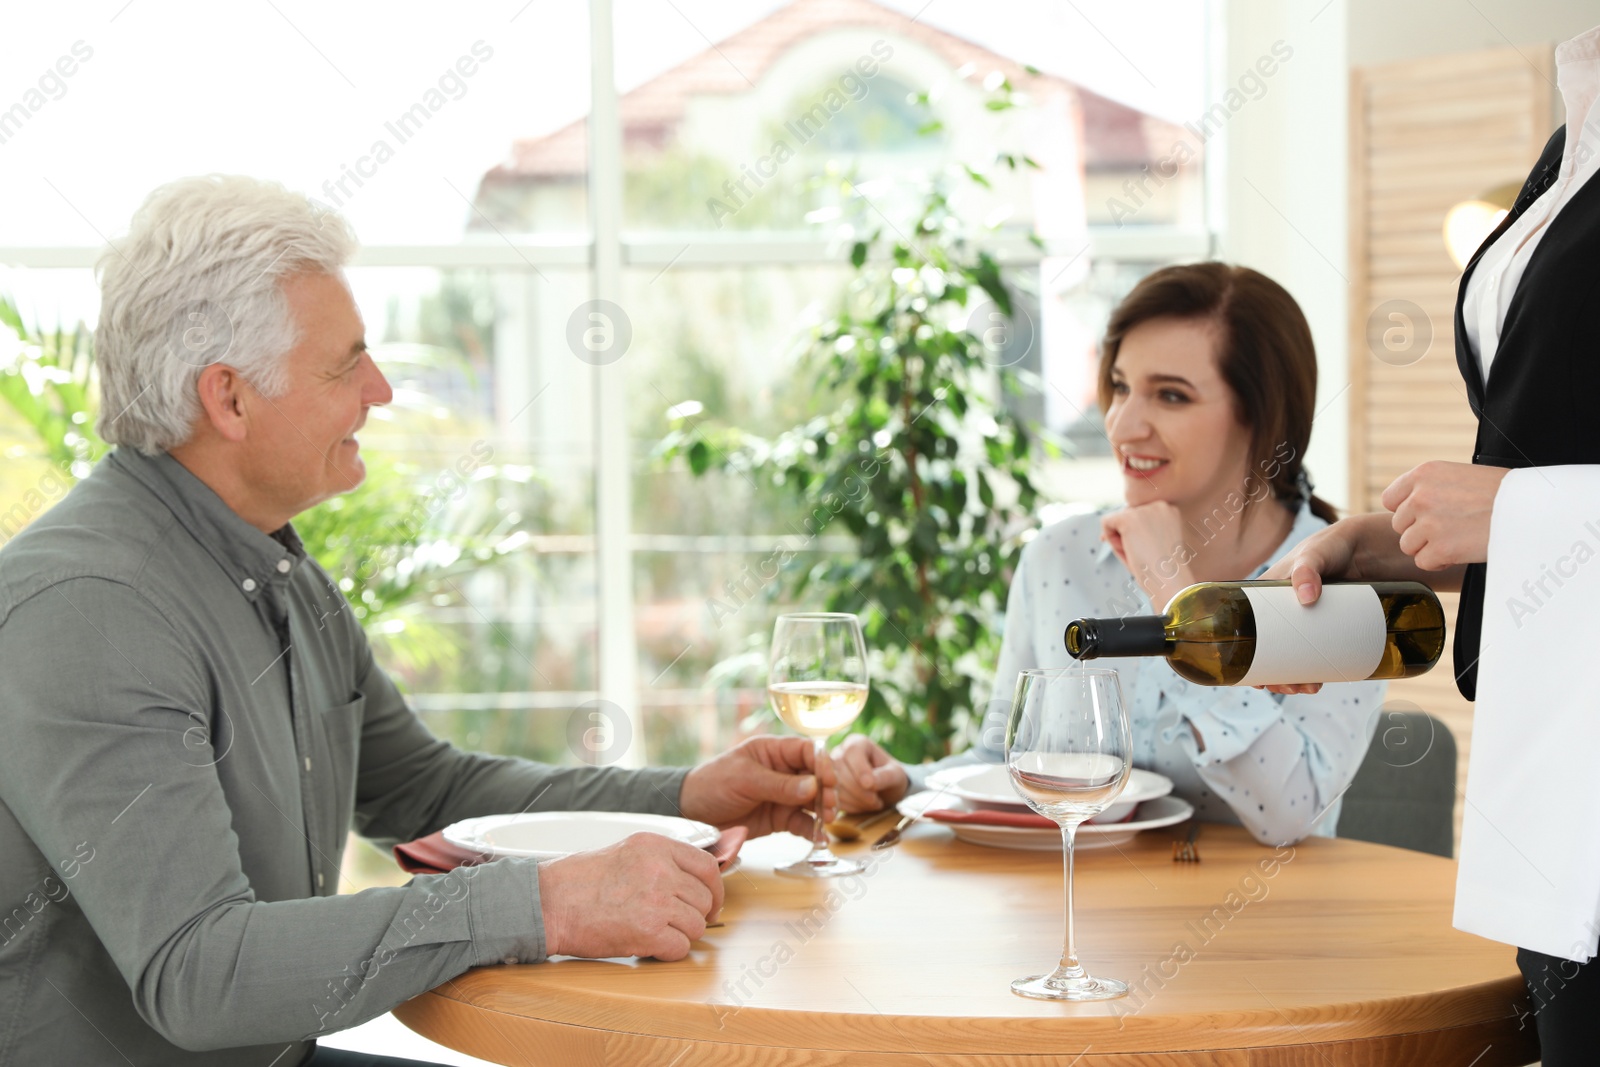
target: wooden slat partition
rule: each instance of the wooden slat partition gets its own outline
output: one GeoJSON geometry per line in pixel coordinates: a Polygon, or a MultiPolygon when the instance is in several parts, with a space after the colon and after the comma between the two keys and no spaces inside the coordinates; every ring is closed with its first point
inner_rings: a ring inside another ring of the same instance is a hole
{"type": "MultiPolygon", "coordinates": [[[[1499,184],[1525,177],[1555,125],[1553,47],[1546,46],[1499,49],[1412,60],[1353,70],[1350,96],[1351,226],[1350,374],[1351,378],[1350,497],[1352,512],[1379,510],[1382,491],[1399,475],[1430,458],[1470,460],[1476,427],[1454,359],[1453,312],[1459,275],[1443,245],[1442,224],[1449,207],[1499,184]],[[1373,315],[1388,301],[1406,301],[1419,310],[1432,335],[1431,347],[1412,363],[1415,351],[1385,360],[1373,355],[1372,342],[1395,323],[1373,315]]],[[[1389,704],[1409,703],[1438,717],[1452,729],[1459,748],[1458,785],[1464,788],[1471,729],[1471,705],[1458,695],[1447,663],[1419,679],[1390,685],[1389,704]]],[[[1457,597],[1442,597],[1453,622],[1457,597]]],[[[1458,797],[1456,813],[1458,842],[1463,804],[1458,797]]]]}

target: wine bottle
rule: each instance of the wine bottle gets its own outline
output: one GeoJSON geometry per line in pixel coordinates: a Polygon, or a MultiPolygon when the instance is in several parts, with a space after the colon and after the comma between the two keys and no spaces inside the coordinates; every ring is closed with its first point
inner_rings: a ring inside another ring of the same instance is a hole
{"type": "Polygon", "coordinates": [[[1076,620],[1067,625],[1064,636],[1067,652],[1079,661],[1103,657],[1164,656],[1179,675],[1198,684],[1214,686],[1312,683],[1412,677],[1428,670],[1439,660],[1445,641],[1444,612],[1432,590],[1415,582],[1326,583],[1317,603],[1301,606],[1287,580],[1195,584],[1176,593],[1162,615],[1076,620]]]}

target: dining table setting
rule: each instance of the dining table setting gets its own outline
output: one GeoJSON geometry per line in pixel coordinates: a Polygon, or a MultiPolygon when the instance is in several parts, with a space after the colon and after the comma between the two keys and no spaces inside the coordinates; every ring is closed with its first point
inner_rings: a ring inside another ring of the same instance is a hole
{"type": "MultiPolygon", "coordinates": [[[[944,765],[893,807],[816,822],[812,841],[781,833],[758,838],[673,816],[609,812],[532,812],[471,818],[395,850],[402,867],[422,875],[511,856],[543,859],[606,846],[637,832],[660,833],[715,855],[726,891],[722,912],[683,960],[555,958],[539,964],[478,967],[394,1009],[414,1031],[468,1054],[501,1064],[815,1064],[1138,1067],[1185,1064],[1249,1065],[1528,1064],[1539,1058],[1529,1006],[1512,948],[1452,929],[1453,860],[1332,836],[1265,846],[1236,824],[1200,823],[1168,777],[1133,765],[1129,722],[1115,670],[1081,667],[1021,672],[1006,728],[1005,761],[944,765]]],[[[778,619],[769,664],[769,691],[780,719],[822,745],[848,727],[866,701],[868,656],[854,615],[801,612],[778,619]]]]}

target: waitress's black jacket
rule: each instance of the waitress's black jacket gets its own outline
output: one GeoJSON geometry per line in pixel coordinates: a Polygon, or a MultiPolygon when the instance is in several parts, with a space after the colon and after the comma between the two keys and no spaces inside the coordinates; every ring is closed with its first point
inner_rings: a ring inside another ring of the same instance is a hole
{"type": "MultiPolygon", "coordinates": [[[[1478,427],[1472,462],[1508,468],[1600,463],[1600,179],[1592,176],[1547,226],[1509,305],[1486,384],[1468,341],[1463,314],[1464,296],[1477,263],[1487,249],[1558,178],[1567,130],[1562,126],[1549,141],[1508,216],[1477,251],[1462,276],[1455,311],[1454,332],[1457,359],[1478,427]]],[[[1463,697],[1475,699],[1486,564],[1471,564],[1464,577],[1454,645],[1456,680],[1463,697]]],[[[1600,520],[1600,501],[1593,501],[1594,516],[1600,520]]]]}

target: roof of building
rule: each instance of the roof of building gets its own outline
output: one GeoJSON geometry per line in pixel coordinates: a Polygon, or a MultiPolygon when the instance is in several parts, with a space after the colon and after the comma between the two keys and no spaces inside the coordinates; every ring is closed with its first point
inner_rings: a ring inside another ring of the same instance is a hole
{"type": "MultiPolygon", "coordinates": [[[[748,93],[778,57],[807,37],[847,27],[880,28],[928,48],[956,69],[971,64],[984,71],[999,70],[1019,90],[1065,87],[1076,97],[1083,119],[1085,168],[1089,170],[1135,168],[1164,154],[1182,134],[1179,127],[1051,74],[1031,73],[1018,62],[951,33],[907,18],[903,14],[868,0],[797,0],[619,97],[625,152],[630,155],[668,148],[692,97],[748,93]]],[[[587,170],[587,121],[586,117],[548,134],[514,141],[508,160],[491,169],[484,177],[485,185],[581,177],[587,170]]]]}

